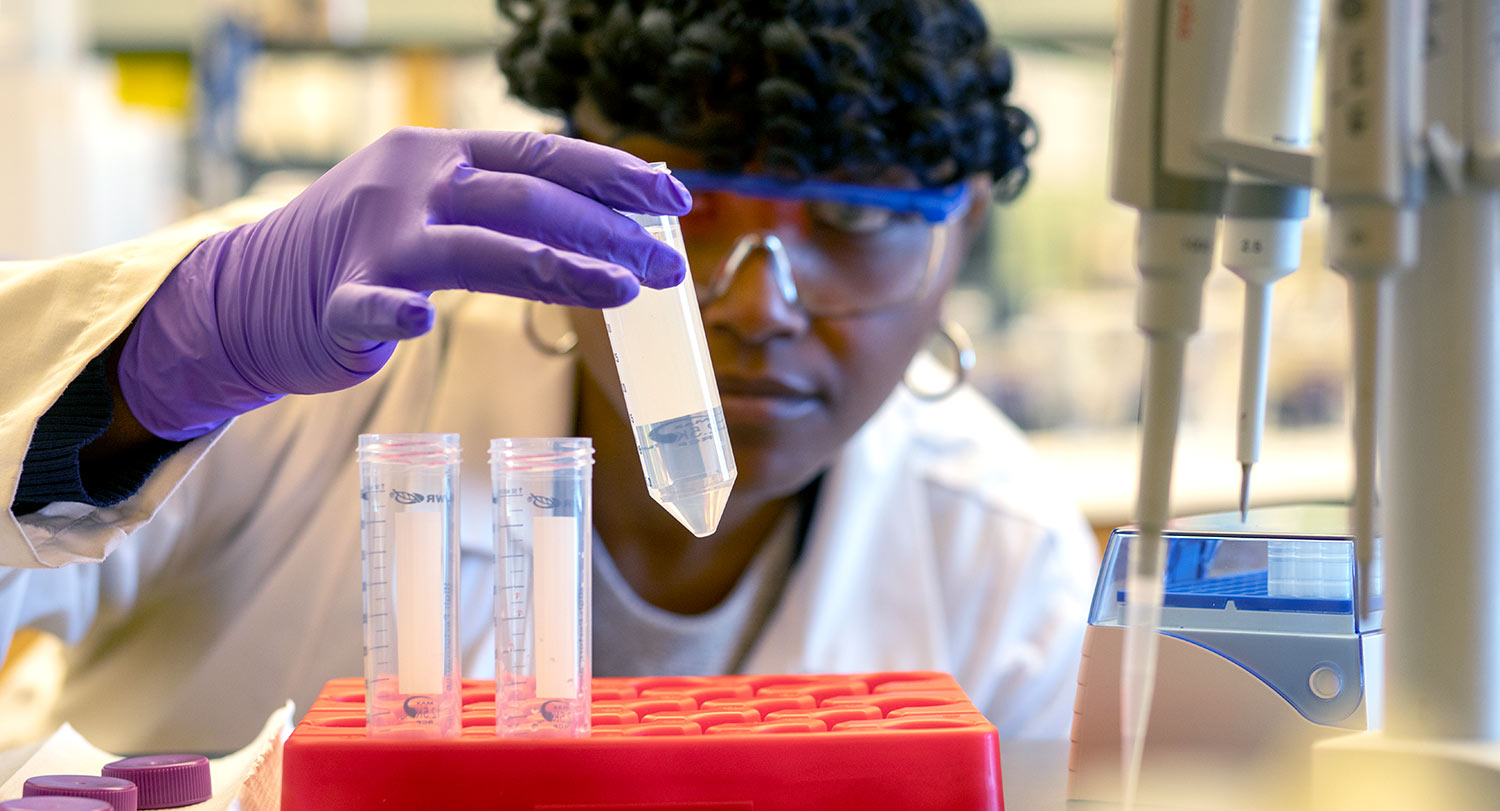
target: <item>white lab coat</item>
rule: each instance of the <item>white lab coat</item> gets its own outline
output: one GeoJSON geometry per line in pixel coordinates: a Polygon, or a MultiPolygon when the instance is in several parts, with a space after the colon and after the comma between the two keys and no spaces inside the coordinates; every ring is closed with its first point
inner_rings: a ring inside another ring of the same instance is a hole
{"type": "MultiPolygon", "coordinates": [[[[134,497],[110,509],[57,503],[36,514],[0,520],[0,641],[24,624],[55,631],[71,643],[70,674],[59,715],[111,751],[224,751],[254,736],[270,711],[291,696],[304,708],[326,679],[362,674],[358,490],[354,446],[360,432],[435,431],[460,433],[463,439],[461,632],[466,673],[492,675],[488,440],[494,436],[565,435],[572,427],[574,361],[537,354],[520,336],[518,302],[494,296],[442,292],[435,332],[403,345],[376,378],[341,393],[286,399],[240,418],[169,457],[134,497]]],[[[803,554],[745,667],[754,672],[843,672],[931,668],[952,672],[1006,738],[1066,735],[1071,716],[1076,667],[1096,563],[1093,538],[1042,472],[1016,429],[970,389],[932,405],[898,390],[843,451],[824,481],[803,554]]],[[[124,246],[52,262],[0,265],[0,495],[10,501],[35,422],[87,362],[123,331],[167,272],[206,234],[265,213],[268,203],[253,200],[124,246]]]]}

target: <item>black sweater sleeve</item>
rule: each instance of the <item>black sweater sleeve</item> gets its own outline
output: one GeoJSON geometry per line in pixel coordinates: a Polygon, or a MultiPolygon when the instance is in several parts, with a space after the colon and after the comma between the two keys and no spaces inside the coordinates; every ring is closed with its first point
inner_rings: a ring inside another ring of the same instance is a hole
{"type": "Polygon", "coordinates": [[[22,464],[18,487],[11,509],[16,516],[34,512],[53,502],[76,502],[94,506],[109,506],[125,500],[135,493],[162,460],[186,443],[158,441],[144,452],[116,462],[107,469],[82,470],[79,455],[83,447],[103,435],[111,423],[113,402],[104,353],[90,361],[49,410],[40,417],[22,464]]]}

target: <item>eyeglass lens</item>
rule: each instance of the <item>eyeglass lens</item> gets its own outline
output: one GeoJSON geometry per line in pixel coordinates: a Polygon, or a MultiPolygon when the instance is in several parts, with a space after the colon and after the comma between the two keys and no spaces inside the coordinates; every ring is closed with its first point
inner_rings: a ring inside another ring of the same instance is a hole
{"type": "Polygon", "coordinates": [[[695,192],[693,211],[679,218],[701,299],[724,294],[724,275],[748,272],[753,263],[769,261],[773,258],[740,251],[735,257],[741,267],[727,267],[737,241],[746,233],[773,233],[779,240],[801,305],[809,314],[831,316],[855,314],[893,307],[920,295],[930,273],[936,226],[913,214],[903,214],[876,207],[824,201],[756,200],[724,192],[695,192]]]}

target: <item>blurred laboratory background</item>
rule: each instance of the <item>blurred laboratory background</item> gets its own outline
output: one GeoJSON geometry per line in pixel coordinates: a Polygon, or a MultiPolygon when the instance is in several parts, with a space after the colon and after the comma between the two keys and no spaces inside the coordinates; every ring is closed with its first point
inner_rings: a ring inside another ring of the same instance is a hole
{"type": "MultiPolygon", "coordinates": [[[[396,125],[528,129],[553,125],[549,118],[508,99],[492,51],[502,21],[489,0],[0,0],[0,258],[24,259],[83,251],[142,234],[239,196],[259,183],[301,183],[396,125]]],[[[979,351],[974,382],[1021,426],[1101,532],[1129,520],[1134,490],[1142,340],[1134,327],[1133,213],[1108,200],[1106,161],[1115,1],[1036,2],[981,1],[998,38],[1012,48],[1017,66],[1016,101],[1036,118],[1042,136],[1028,189],[1017,202],[1000,208],[947,304],[979,351]]],[[[1276,286],[1266,437],[1250,500],[1256,505],[1346,497],[1348,490],[1346,284],[1323,266],[1323,210],[1316,202],[1306,230],[1302,269],[1276,286]]],[[[1173,505],[1179,514],[1232,509],[1239,499],[1234,435],[1243,284],[1221,268],[1209,280],[1202,333],[1192,342],[1173,505]]]]}

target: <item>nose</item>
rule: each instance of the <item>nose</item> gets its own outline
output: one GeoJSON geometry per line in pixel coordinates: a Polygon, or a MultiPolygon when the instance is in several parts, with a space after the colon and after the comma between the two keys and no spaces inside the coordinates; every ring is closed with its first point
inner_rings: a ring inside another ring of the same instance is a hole
{"type": "Polygon", "coordinates": [[[809,317],[798,301],[799,295],[791,274],[791,257],[778,236],[767,232],[751,232],[738,238],[713,274],[703,312],[706,325],[727,330],[748,343],[762,343],[777,337],[793,336],[807,329],[809,317]]]}

